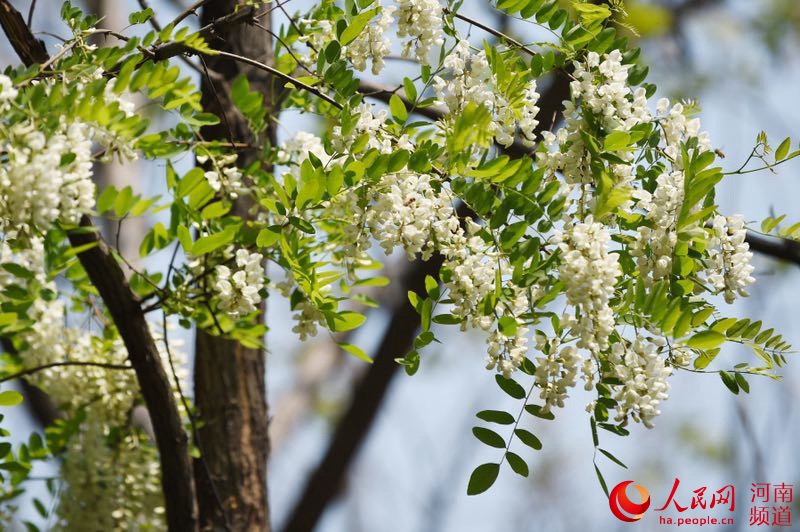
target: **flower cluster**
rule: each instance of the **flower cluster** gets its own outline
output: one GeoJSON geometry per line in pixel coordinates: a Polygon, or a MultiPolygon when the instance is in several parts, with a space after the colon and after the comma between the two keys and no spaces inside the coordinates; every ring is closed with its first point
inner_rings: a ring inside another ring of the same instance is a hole
{"type": "Polygon", "coordinates": [[[563,407],[570,388],[574,387],[577,381],[578,368],[581,361],[581,357],[576,347],[572,345],[562,345],[558,337],[549,339],[542,334],[536,334],[536,348],[544,354],[536,358],[536,365],[535,378],[537,387],[541,390],[539,396],[544,402],[542,412],[550,412],[554,406],[563,407]]]}
{"type": "Polygon", "coordinates": [[[284,280],[276,284],[275,286],[283,296],[293,301],[293,309],[295,312],[292,319],[297,322],[291,330],[298,335],[301,341],[305,341],[309,338],[315,336],[318,332],[318,327],[326,325],[324,315],[299,288],[296,281],[293,277],[289,276],[284,280]]]}
{"type": "MultiPolygon", "coordinates": [[[[391,42],[386,34],[397,16],[397,36],[406,39],[402,49],[403,57],[413,57],[422,64],[429,64],[431,51],[444,43],[443,20],[443,9],[437,0],[397,0],[397,6],[382,6],[377,2],[369,9],[380,9],[377,18],[368,22],[363,31],[346,45],[342,47],[341,52],[357,71],[366,71],[368,61],[372,63],[371,72],[376,75],[382,71],[385,65],[385,58],[391,53],[391,42]]],[[[305,27],[298,41],[307,45],[311,50],[308,56],[301,56],[300,60],[307,66],[314,65],[319,54],[336,35],[334,24],[328,19],[302,18],[299,22],[305,27]]]]}
{"type": "Polygon", "coordinates": [[[10,106],[10,102],[16,98],[18,94],[18,90],[14,87],[11,79],[7,75],[0,74],[0,111],[6,111],[10,106]]]}
{"type": "Polygon", "coordinates": [[[682,169],[681,144],[691,138],[697,138],[697,151],[702,152],[711,150],[709,133],[700,131],[701,124],[699,118],[688,119],[683,103],[677,103],[670,107],[669,99],[663,98],[656,103],[657,114],[662,117],[659,121],[663,130],[664,138],[664,153],[672,162],[675,167],[682,169]]]}
{"type": "Polygon", "coordinates": [[[658,355],[658,351],[665,344],[662,338],[648,339],[638,335],[632,343],[613,343],[607,358],[611,368],[611,376],[620,380],[623,384],[615,387],[614,399],[618,402],[616,421],[623,423],[630,417],[635,421],[643,423],[647,428],[652,428],[654,418],[659,415],[658,404],[668,398],[669,384],[667,380],[673,369],[666,365],[664,359],[658,355]]]}
{"type": "Polygon", "coordinates": [[[335,150],[341,153],[347,153],[353,142],[363,135],[368,137],[367,147],[379,150],[382,153],[390,153],[397,149],[412,149],[413,146],[405,135],[394,139],[383,130],[389,113],[384,109],[375,112],[373,106],[367,103],[362,103],[353,110],[353,125],[346,134],[339,125],[332,127],[332,145],[335,150]]]}
{"type": "Polygon", "coordinates": [[[348,58],[355,69],[361,71],[366,70],[367,60],[372,62],[372,73],[376,75],[382,71],[385,64],[384,59],[390,52],[390,41],[385,35],[393,20],[393,14],[397,8],[393,6],[382,7],[377,21],[370,22],[362,33],[350,43],[342,48],[342,53],[348,58]]]}
{"type": "Polygon", "coordinates": [[[157,451],[155,447],[136,435],[124,434],[114,447],[108,445],[109,434],[88,418],[80,435],[73,436],[74,442],[64,451],[60,474],[65,483],[59,491],[56,512],[58,518],[56,530],[94,530],[115,531],[130,530],[131,526],[141,530],[162,530],[166,528],[165,512],[157,451]]]}
{"type": "MultiPolygon", "coordinates": [[[[236,154],[229,154],[212,160],[212,169],[206,171],[204,175],[210,187],[216,192],[221,193],[230,198],[235,199],[241,194],[247,192],[247,188],[243,182],[243,175],[240,169],[235,166],[237,158],[236,154]]],[[[198,163],[205,164],[211,159],[208,155],[198,155],[197,158],[198,163]]]]}
{"type": "Polygon", "coordinates": [[[387,174],[374,194],[375,198],[366,215],[366,221],[372,234],[387,254],[397,246],[401,246],[411,261],[418,253],[422,255],[423,260],[427,260],[437,248],[437,242],[448,242],[453,234],[459,231],[459,221],[448,198],[434,189],[431,175],[403,171],[396,174],[387,174]]]}
{"type": "MultiPolygon", "coordinates": [[[[588,53],[585,62],[575,62],[574,81],[570,83],[571,99],[564,102],[564,114],[566,125],[554,134],[549,132],[543,133],[543,149],[536,154],[538,162],[553,173],[561,171],[567,184],[582,184],[584,189],[593,182],[594,178],[590,163],[591,157],[581,133],[587,126],[587,116],[583,113],[589,113],[607,131],[625,131],[652,118],[648,109],[645,90],[640,87],[633,92],[627,82],[630,65],[623,65],[621,53],[616,50],[602,57],[593,52],[588,53]]],[[[624,183],[630,181],[633,171],[631,163],[633,154],[628,150],[613,153],[624,162],[612,165],[612,170],[617,182],[624,183]]]]}
{"type": "Polygon", "coordinates": [[[574,80],[570,85],[572,102],[580,102],[582,108],[590,111],[602,121],[602,125],[609,131],[618,129],[627,130],[650,119],[651,115],[647,107],[647,100],[644,88],[640,87],[633,91],[628,83],[628,72],[631,66],[622,64],[622,53],[618,50],[614,50],[602,57],[594,52],[588,52],[585,62],[575,62],[574,80]]]}
{"type": "Polygon", "coordinates": [[[631,247],[631,255],[637,259],[637,265],[643,279],[648,282],[665,278],[671,273],[673,252],[677,241],[676,227],[684,198],[684,173],[680,170],[658,175],[655,191],[652,195],[644,189],[637,189],[633,195],[638,201],[637,206],[647,212],[646,218],[651,224],[639,226],[635,241],[631,247]]]}
{"type": "MultiPolygon", "coordinates": [[[[509,299],[509,305],[507,309],[496,308],[497,313],[505,312],[504,320],[511,320],[512,325],[510,332],[507,328],[498,326],[496,330],[491,333],[487,339],[488,348],[487,359],[487,370],[497,368],[507,378],[511,377],[512,372],[521,366],[528,353],[528,336],[529,330],[521,316],[529,312],[531,299],[526,291],[517,289],[515,295],[509,299]]],[[[538,288],[534,286],[533,291],[538,293],[538,288]]],[[[502,303],[497,306],[502,307],[502,303]]]]}
{"type": "Polygon", "coordinates": [[[92,140],[89,126],[80,122],[62,123],[58,131],[48,135],[38,130],[36,124],[29,122],[16,124],[10,128],[8,137],[0,140],[3,150],[7,155],[7,160],[0,168],[0,216],[4,229],[12,228],[22,233],[30,233],[33,227],[48,228],[59,222],[76,224],[82,214],[90,212],[94,205],[95,186],[91,179],[92,173],[92,140]]]}
{"type": "Polygon", "coordinates": [[[303,25],[304,29],[298,39],[298,41],[305,44],[310,49],[309,56],[299,56],[300,61],[307,66],[313,65],[317,60],[318,55],[336,34],[333,24],[329,19],[300,18],[299,23],[303,25]]]}
{"type": "Polygon", "coordinates": [[[603,224],[596,222],[590,216],[583,222],[566,225],[563,232],[556,235],[553,242],[559,245],[562,255],[559,270],[560,279],[565,284],[567,301],[579,311],[576,327],[580,337],[578,346],[595,353],[608,348],[608,338],[615,326],[614,314],[610,306],[610,301],[614,294],[616,282],[621,273],[617,255],[609,252],[610,236],[607,229],[603,224]]]}
{"type": "Polygon", "coordinates": [[[404,57],[411,57],[411,48],[414,48],[414,56],[421,64],[429,64],[429,57],[431,50],[435,47],[441,46],[444,42],[443,29],[442,7],[437,0],[397,0],[398,6],[398,25],[397,36],[402,37],[408,37],[409,39],[404,46],[402,52],[404,57]]]}
{"type": "Polygon", "coordinates": [[[219,300],[219,308],[234,319],[255,311],[262,300],[261,291],[264,286],[264,275],[263,256],[258,253],[251,253],[244,249],[237,249],[235,257],[235,262],[238,270],[232,273],[230,268],[224,265],[218,265],[215,269],[216,280],[214,286],[215,292],[219,300]]]}
{"type": "Polygon", "coordinates": [[[744,296],[748,295],[745,288],[756,281],[752,276],[754,268],[750,262],[752,254],[749,250],[749,244],[745,241],[746,233],[742,216],[738,215],[727,217],[716,215],[712,225],[713,237],[710,243],[709,257],[714,269],[707,277],[715,289],[723,293],[726,302],[732,303],[737,295],[744,296]]]}
{"type": "MultiPolygon", "coordinates": [[[[23,369],[36,369],[27,377],[33,385],[45,390],[62,411],[73,415],[83,410],[86,415],[77,432],[67,438],[61,462],[61,485],[56,512],[59,526],[65,529],[93,529],[99,525],[104,530],[121,530],[135,523],[143,528],[163,528],[164,514],[156,447],[129,427],[132,413],[141,397],[134,371],[124,368],[128,360],[127,351],[119,337],[105,338],[67,324],[66,305],[60,300],[36,299],[28,311],[28,316],[36,325],[19,333],[19,360],[23,369]],[[71,363],[78,363],[48,367],[52,364],[71,363]]],[[[32,273],[32,281],[54,290],[55,283],[46,280],[43,242],[40,237],[33,236],[23,250],[12,251],[5,241],[0,246],[0,260],[12,259],[32,273]]],[[[171,342],[173,362],[180,368],[185,362],[185,356],[178,348],[180,343],[171,342]]],[[[177,382],[169,375],[173,389],[177,390],[177,382]]],[[[0,285],[9,281],[2,274],[0,285]]],[[[176,377],[182,380],[187,376],[183,372],[176,377]]],[[[161,356],[166,358],[166,352],[162,349],[161,356]]]]}
{"type": "Polygon", "coordinates": [[[484,105],[495,114],[491,126],[496,141],[503,146],[510,146],[514,141],[516,131],[519,127],[522,140],[526,145],[534,145],[539,109],[536,105],[539,99],[535,80],[528,81],[519,95],[506,96],[492,70],[484,50],[472,54],[469,42],[461,39],[444,61],[443,66],[452,73],[449,80],[437,75],[433,79],[433,86],[439,102],[446,110],[448,114],[457,114],[470,103],[484,105]]]}

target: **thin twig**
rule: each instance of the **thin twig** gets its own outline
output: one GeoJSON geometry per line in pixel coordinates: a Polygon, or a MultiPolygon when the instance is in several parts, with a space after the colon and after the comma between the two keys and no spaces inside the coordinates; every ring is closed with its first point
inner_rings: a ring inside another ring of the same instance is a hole
{"type": "Polygon", "coordinates": [[[105,369],[118,370],[129,370],[134,368],[130,365],[83,361],[64,361],[45,364],[23,370],[7,376],[0,378],[0,383],[9,381],[39,372],[40,371],[55,367],[72,366],[93,367],[97,367],[105,369]]]}
{"type": "Polygon", "coordinates": [[[531,56],[539,55],[538,53],[504,33],[467,16],[457,12],[453,12],[448,9],[444,9],[445,13],[453,14],[454,17],[466,22],[510,43],[511,44],[522,50],[531,56]]]}
{"type": "Polygon", "coordinates": [[[211,0],[199,0],[187,8],[181,13],[170,23],[173,27],[177,27],[177,25],[185,19],[192,15],[196,15],[198,9],[211,0]]]}
{"type": "Polygon", "coordinates": [[[32,0],[27,19],[27,24],[29,28],[32,28],[32,21],[37,1],[38,0],[32,0]]]}
{"type": "Polygon", "coordinates": [[[330,104],[338,109],[343,109],[342,105],[328,95],[309,85],[296,79],[290,75],[284,73],[270,66],[255,60],[235,54],[223,51],[215,51],[218,55],[229,58],[241,63],[248,64],[257,68],[263,70],[296,86],[307,92],[316,96],[330,104]]]}
{"type": "Polygon", "coordinates": [[[162,312],[162,318],[163,340],[168,362],[176,388],[189,420],[192,436],[200,452],[200,460],[208,479],[213,495],[223,517],[225,530],[231,532],[231,525],[228,516],[222,503],[221,498],[214,482],[206,461],[204,457],[204,453],[197,429],[197,424],[187,399],[183,392],[181,383],[176,371],[168,337],[167,322],[167,316],[166,312],[162,312]]]}

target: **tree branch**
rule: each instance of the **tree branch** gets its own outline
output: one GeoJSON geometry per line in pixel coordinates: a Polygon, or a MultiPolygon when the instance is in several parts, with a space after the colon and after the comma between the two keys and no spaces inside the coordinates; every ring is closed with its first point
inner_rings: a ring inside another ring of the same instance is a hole
{"type": "MultiPolygon", "coordinates": [[[[47,427],[63,416],[48,394],[39,388],[31,384],[28,380],[24,378],[20,380],[26,400],[25,405],[30,409],[31,413],[39,422],[42,427],[47,427]]],[[[11,354],[17,354],[13,344],[10,339],[3,336],[0,340],[0,344],[5,352],[11,354]]]]}
{"type": "Polygon", "coordinates": [[[198,525],[193,472],[189,454],[188,441],[167,375],[161,362],[161,358],[142,310],[139,299],[132,291],[122,269],[88,217],[84,216],[81,221],[82,230],[69,232],[69,241],[75,249],[90,244],[95,245],[77,254],[78,258],[108,309],[125,345],[153,424],[161,464],[162,482],[168,526],[170,532],[191,532],[197,530],[198,525]]]}
{"type": "MultiPolygon", "coordinates": [[[[77,254],[78,258],[108,309],[127,350],[129,359],[136,373],[138,382],[153,423],[160,461],[168,529],[172,532],[192,532],[197,530],[198,522],[193,473],[189,455],[188,442],[168,378],[161,363],[160,356],[141,308],[140,300],[131,289],[122,269],[105,242],[100,239],[98,230],[85,215],[81,220],[81,229],[70,231],[67,237],[74,248],[93,245],[77,254]]],[[[28,66],[48,61],[48,55],[43,43],[34,37],[18,11],[6,0],[0,0],[0,24],[23,63],[28,66]]]]}
{"type": "Polygon", "coordinates": [[[40,371],[56,367],[73,366],[96,367],[115,370],[126,370],[133,369],[133,367],[128,365],[83,361],[64,361],[62,362],[55,362],[25,369],[10,375],[0,378],[0,383],[16,379],[29,375],[34,374],[40,371]]]}
{"type": "Polygon", "coordinates": [[[49,58],[43,41],[35,38],[20,12],[13,7],[8,0],[0,0],[0,24],[13,48],[22,61],[27,65],[31,65],[37,63],[43,63],[49,58]]]}
{"type": "MultiPolygon", "coordinates": [[[[221,530],[270,532],[267,489],[268,415],[265,377],[266,367],[266,351],[258,347],[247,347],[235,340],[212,335],[199,328],[195,339],[194,386],[198,421],[197,441],[202,454],[195,464],[195,476],[202,531],[221,530]],[[222,505],[215,504],[218,496],[222,505]]],[[[246,76],[253,90],[263,95],[265,107],[275,119],[276,70],[272,67],[273,50],[271,37],[250,22],[263,15],[252,15],[236,27],[229,22],[223,27],[219,21],[231,21],[243,11],[241,0],[210,0],[203,5],[200,24],[210,29],[208,43],[221,53],[202,57],[203,66],[218,73],[218,80],[205,76],[202,82],[202,108],[220,117],[219,124],[202,127],[201,136],[208,140],[223,140],[255,146],[276,142],[273,120],[265,133],[256,134],[232,102],[231,89],[233,81],[241,75],[246,76]]],[[[237,165],[243,168],[262,163],[259,148],[238,152],[237,165]]],[[[250,197],[243,195],[234,202],[233,212],[244,219],[250,218],[254,206],[250,197]]],[[[266,303],[262,302],[256,324],[263,323],[266,303]]],[[[263,24],[270,29],[271,19],[265,16],[263,24]]]]}

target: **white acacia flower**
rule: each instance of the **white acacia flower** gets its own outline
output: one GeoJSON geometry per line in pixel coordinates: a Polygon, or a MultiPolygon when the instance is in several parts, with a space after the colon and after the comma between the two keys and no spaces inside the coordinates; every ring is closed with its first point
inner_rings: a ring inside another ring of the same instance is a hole
{"type": "Polygon", "coordinates": [[[444,42],[442,8],[437,0],[397,0],[398,8],[397,14],[398,18],[398,27],[397,36],[410,38],[403,47],[403,57],[410,57],[412,48],[416,59],[423,64],[429,64],[430,51],[435,47],[441,46],[444,42]]]}
{"type": "Polygon", "coordinates": [[[616,343],[611,346],[608,361],[611,365],[611,375],[624,383],[615,387],[614,399],[618,401],[617,414],[615,418],[616,422],[625,422],[629,416],[635,421],[643,423],[647,428],[653,428],[653,419],[660,414],[658,407],[660,402],[667,399],[670,386],[667,380],[672,372],[672,368],[666,365],[664,359],[658,355],[659,345],[651,340],[638,335],[632,343],[616,343]]]}
{"type": "Polygon", "coordinates": [[[215,269],[215,277],[214,290],[219,302],[219,308],[233,318],[237,318],[255,311],[262,300],[260,292],[264,286],[263,256],[258,253],[251,253],[244,249],[240,249],[236,251],[235,261],[238,269],[233,273],[229,267],[219,264],[215,269]]]}

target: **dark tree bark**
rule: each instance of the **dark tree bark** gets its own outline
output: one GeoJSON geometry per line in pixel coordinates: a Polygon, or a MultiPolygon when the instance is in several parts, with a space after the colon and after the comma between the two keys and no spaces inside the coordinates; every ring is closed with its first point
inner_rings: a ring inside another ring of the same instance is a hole
{"type": "MultiPolygon", "coordinates": [[[[195,398],[200,420],[197,442],[203,457],[195,463],[201,530],[268,531],[270,527],[267,497],[268,417],[265,386],[265,351],[260,349],[247,348],[236,342],[224,339],[199,330],[196,339],[195,380],[195,398]]],[[[205,76],[202,87],[204,109],[221,117],[221,124],[203,129],[205,139],[231,140],[260,146],[274,135],[271,130],[262,138],[254,138],[245,119],[233,106],[230,94],[231,84],[239,75],[246,74],[252,89],[265,95],[265,106],[271,106],[272,79],[264,72],[223,57],[206,57],[206,66],[220,76],[205,76]]],[[[254,25],[242,24],[237,26],[220,27],[210,39],[212,47],[272,65],[272,45],[268,33],[254,25]]],[[[213,0],[204,6],[200,26],[205,26],[220,18],[233,13],[238,2],[234,0],[213,0]]],[[[257,149],[240,153],[238,164],[245,168],[260,157],[257,149]]],[[[245,219],[253,203],[240,198],[234,206],[234,212],[245,219]]],[[[269,17],[265,17],[260,24],[269,27],[269,17]]]]}

